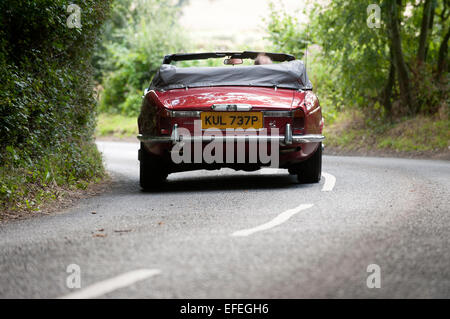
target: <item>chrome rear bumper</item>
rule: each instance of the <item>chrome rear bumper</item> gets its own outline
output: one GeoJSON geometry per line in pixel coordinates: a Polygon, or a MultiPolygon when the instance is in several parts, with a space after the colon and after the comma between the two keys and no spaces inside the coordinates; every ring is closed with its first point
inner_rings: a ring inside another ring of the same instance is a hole
{"type": "Polygon", "coordinates": [[[296,135],[292,135],[292,129],[290,124],[286,124],[286,131],[285,135],[236,135],[214,136],[183,136],[178,134],[178,127],[176,123],[173,128],[171,136],[152,136],[139,134],[137,137],[141,142],[152,143],[166,143],[170,142],[174,144],[178,142],[209,142],[213,141],[230,142],[234,142],[265,141],[279,140],[280,144],[287,145],[301,143],[316,143],[321,142],[326,138],[322,135],[318,134],[296,135]]]}

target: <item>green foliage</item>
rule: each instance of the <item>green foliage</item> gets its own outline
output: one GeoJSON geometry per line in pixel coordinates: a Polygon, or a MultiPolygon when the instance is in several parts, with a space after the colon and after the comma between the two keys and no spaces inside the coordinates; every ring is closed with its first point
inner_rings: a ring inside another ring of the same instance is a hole
{"type": "MultiPolygon", "coordinates": [[[[398,83],[394,82],[391,95],[385,99],[391,62],[390,47],[390,31],[387,25],[388,15],[386,9],[387,1],[377,1],[381,9],[381,28],[368,28],[367,23],[368,16],[367,7],[375,1],[369,0],[354,1],[336,0],[324,4],[317,2],[310,11],[306,12],[310,20],[307,24],[301,24],[290,14],[278,11],[272,5],[267,30],[274,49],[299,55],[304,49],[305,34],[309,34],[311,41],[309,52],[311,57],[308,66],[309,75],[323,106],[326,119],[333,121],[339,112],[354,107],[367,110],[372,118],[402,116],[407,113],[408,107],[397,102],[400,98],[398,83]],[[392,112],[387,106],[388,102],[392,102],[393,107],[392,112]]],[[[423,2],[411,1],[404,1],[401,10],[401,32],[404,57],[409,69],[413,97],[419,107],[414,111],[426,114],[435,114],[448,98],[448,72],[443,75],[444,83],[440,83],[436,78],[438,53],[443,36],[448,27],[448,17],[441,16],[444,10],[444,2],[435,1],[435,14],[432,27],[429,32],[426,63],[421,65],[416,62],[418,40],[423,12],[423,2]]]]}
{"type": "Polygon", "coordinates": [[[91,143],[79,141],[75,142],[62,144],[59,148],[51,150],[36,159],[31,160],[20,158],[22,150],[16,149],[10,147],[5,158],[7,165],[0,167],[0,190],[1,208],[14,211],[17,210],[38,210],[43,201],[55,199],[58,192],[71,186],[79,188],[79,185],[86,185],[91,182],[97,180],[102,176],[103,172],[102,158],[95,145],[91,143]]]}
{"type": "Polygon", "coordinates": [[[443,152],[448,151],[450,136],[450,119],[442,119],[437,116],[432,117],[419,115],[413,118],[401,118],[392,123],[380,120],[370,120],[360,112],[353,112],[347,111],[339,114],[335,123],[325,126],[324,130],[327,137],[326,146],[332,150],[351,151],[360,151],[365,152],[370,150],[379,149],[384,151],[405,152],[411,153],[424,152],[443,152]]]}
{"type": "Polygon", "coordinates": [[[121,138],[124,137],[136,137],[138,133],[137,121],[137,117],[131,117],[125,116],[118,114],[111,114],[103,113],[99,115],[96,136],[112,136],[121,138]]]}
{"type": "Polygon", "coordinates": [[[346,106],[353,105],[364,107],[368,106],[368,101],[376,99],[383,88],[389,69],[389,53],[387,43],[387,35],[384,28],[368,28],[366,24],[367,16],[367,6],[374,2],[369,0],[361,1],[332,1],[325,9],[317,5],[310,15],[312,18],[310,27],[313,41],[321,46],[319,63],[327,63],[326,69],[334,75],[332,79],[334,91],[339,93],[333,97],[334,104],[341,109],[346,106]]]}
{"type": "Polygon", "coordinates": [[[310,49],[310,58],[307,67],[308,75],[314,87],[314,90],[319,98],[322,109],[323,116],[327,124],[334,122],[339,112],[343,110],[346,103],[342,92],[336,84],[336,81],[339,77],[339,72],[332,64],[322,63],[320,57],[310,49]]]}
{"type": "Polygon", "coordinates": [[[114,25],[107,24],[108,31],[103,48],[98,54],[101,58],[98,63],[103,71],[101,81],[104,89],[101,94],[99,111],[103,112],[121,114],[131,116],[137,116],[140,110],[142,93],[161,64],[164,55],[175,52],[183,51],[184,41],[177,23],[179,12],[178,7],[161,0],[139,1],[120,0],[116,3],[113,16],[119,21],[127,21],[126,25],[121,22],[114,25]]]}
{"type": "Polygon", "coordinates": [[[63,0],[3,0],[0,4],[0,75],[1,88],[0,93],[0,206],[6,207],[12,202],[22,201],[27,203],[25,207],[34,207],[32,196],[45,192],[50,180],[60,185],[75,183],[80,179],[89,179],[103,173],[100,155],[93,144],[92,137],[95,124],[95,114],[96,104],[93,96],[92,69],[90,63],[94,43],[101,25],[107,13],[109,5],[108,1],[96,0],[80,1],[82,29],[70,28],[66,24],[69,14],[66,7],[73,1],[63,0]]]}
{"type": "Polygon", "coordinates": [[[287,52],[299,59],[303,57],[308,40],[307,27],[306,25],[300,25],[298,19],[284,11],[280,12],[276,10],[273,2],[269,2],[270,15],[267,24],[267,31],[269,34],[268,40],[273,44],[273,52],[287,52]]]}

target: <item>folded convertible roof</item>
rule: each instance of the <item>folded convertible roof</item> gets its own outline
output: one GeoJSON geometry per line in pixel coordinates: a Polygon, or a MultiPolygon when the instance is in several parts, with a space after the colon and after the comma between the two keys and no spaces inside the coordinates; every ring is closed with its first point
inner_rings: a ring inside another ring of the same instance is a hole
{"type": "Polygon", "coordinates": [[[242,52],[218,52],[196,53],[183,53],[167,55],[164,57],[163,64],[169,64],[173,61],[179,61],[194,60],[214,58],[219,58],[226,57],[233,58],[250,59],[254,59],[260,54],[264,54],[271,58],[272,61],[281,62],[290,61],[295,60],[295,57],[292,55],[281,53],[256,52],[254,51],[244,51],[242,52]]]}
{"type": "Polygon", "coordinates": [[[177,89],[203,87],[228,86],[238,86],[273,87],[300,90],[312,90],[312,85],[307,75],[305,66],[301,60],[294,60],[275,64],[255,65],[236,67],[179,67],[169,64],[162,64],[154,77],[150,86],[150,90],[164,91],[168,90],[177,89]]]}

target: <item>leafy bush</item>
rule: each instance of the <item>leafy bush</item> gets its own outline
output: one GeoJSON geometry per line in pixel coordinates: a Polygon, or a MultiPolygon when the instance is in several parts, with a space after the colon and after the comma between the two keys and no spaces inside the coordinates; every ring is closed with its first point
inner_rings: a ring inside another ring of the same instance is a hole
{"type": "Polygon", "coordinates": [[[107,24],[108,31],[103,48],[98,54],[99,58],[98,64],[102,69],[101,81],[103,88],[101,94],[99,110],[102,112],[120,114],[130,116],[138,116],[143,92],[161,64],[164,55],[171,53],[182,51],[184,47],[184,39],[181,35],[181,30],[176,23],[179,13],[178,6],[169,4],[165,1],[160,0],[140,1],[131,2],[127,0],[122,0],[117,3],[113,16],[119,21],[127,21],[127,24],[118,23],[112,27],[107,24]]]}
{"type": "Polygon", "coordinates": [[[430,0],[422,1],[379,1],[381,11],[379,28],[371,28],[366,24],[369,17],[367,9],[374,2],[370,0],[356,1],[336,0],[327,3],[316,2],[311,11],[305,12],[309,19],[307,23],[300,24],[292,14],[276,10],[272,5],[267,30],[274,49],[291,53],[301,57],[305,47],[304,40],[308,33],[311,39],[310,51],[313,55],[313,63],[309,62],[308,70],[312,81],[324,107],[326,119],[335,120],[337,112],[349,108],[361,109],[373,119],[387,117],[392,118],[419,114],[435,114],[442,107],[448,107],[448,69],[440,69],[439,57],[444,56],[448,61],[444,44],[448,39],[444,35],[449,33],[448,24],[448,3],[430,0]],[[421,26],[424,21],[428,21],[428,33],[424,33],[426,52],[424,59],[418,54],[420,45],[418,40],[422,34],[421,26]],[[394,38],[391,25],[395,19],[399,29],[399,36],[394,38]],[[432,4],[431,18],[427,20],[425,13],[425,4],[432,4]]]}
{"type": "Polygon", "coordinates": [[[274,3],[270,1],[269,6],[270,14],[268,20],[266,21],[267,25],[268,39],[273,45],[272,51],[277,52],[285,52],[294,55],[299,59],[303,57],[308,40],[308,36],[306,30],[306,25],[301,25],[296,17],[285,12],[276,10],[274,3]]]}
{"type": "Polygon", "coordinates": [[[7,208],[25,202],[25,208],[31,208],[39,204],[39,199],[32,204],[34,196],[40,198],[39,194],[47,192],[50,184],[59,186],[74,184],[83,179],[89,180],[102,175],[103,170],[101,159],[92,138],[95,125],[96,102],[93,96],[92,68],[90,62],[95,41],[100,27],[105,18],[109,8],[109,1],[97,0],[87,0],[79,3],[81,10],[81,29],[68,27],[67,22],[69,15],[67,8],[72,1],[64,0],[3,0],[0,4],[0,75],[0,207],[7,208]]]}

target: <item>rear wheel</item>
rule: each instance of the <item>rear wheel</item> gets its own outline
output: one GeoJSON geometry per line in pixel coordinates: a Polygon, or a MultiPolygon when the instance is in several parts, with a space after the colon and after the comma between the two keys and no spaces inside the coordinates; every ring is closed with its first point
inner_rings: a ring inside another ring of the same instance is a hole
{"type": "Polygon", "coordinates": [[[141,142],[141,147],[139,151],[140,169],[140,185],[142,189],[147,190],[154,190],[162,186],[166,179],[168,175],[167,169],[163,164],[157,157],[153,156],[147,152],[141,142]]]}
{"type": "Polygon", "coordinates": [[[323,144],[319,143],[318,147],[314,154],[309,158],[303,162],[294,170],[297,175],[299,183],[317,183],[321,180],[322,157],[322,145],[323,144]]]}

